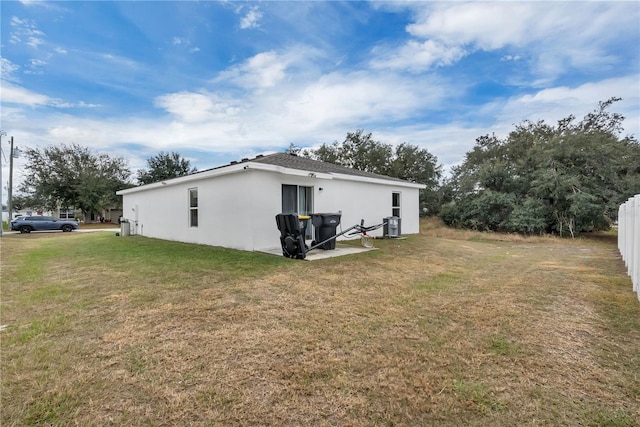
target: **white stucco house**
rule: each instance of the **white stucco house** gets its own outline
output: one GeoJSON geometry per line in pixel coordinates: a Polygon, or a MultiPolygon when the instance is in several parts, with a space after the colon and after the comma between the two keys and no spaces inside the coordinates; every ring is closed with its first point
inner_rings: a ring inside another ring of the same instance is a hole
{"type": "MultiPolygon", "coordinates": [[[[400,216],[402,235],[419,233],[419,191],[424,185],[317,161],[284,152],[248,159],[177,178],[116,192],[123,197],[123,219],[129,221],[130,233],[168,240],[225,247],[251,251],[263,251],[280,247],[280,234],[274,217],[280,213],[296,212],[301,215],[316,213],[341,213],[341,227],[345,229],[365,219],[365,225],[380,224],[385,217],[400,216]]],[[[383,235],[380,228],[376,236],[383,235]]]]}

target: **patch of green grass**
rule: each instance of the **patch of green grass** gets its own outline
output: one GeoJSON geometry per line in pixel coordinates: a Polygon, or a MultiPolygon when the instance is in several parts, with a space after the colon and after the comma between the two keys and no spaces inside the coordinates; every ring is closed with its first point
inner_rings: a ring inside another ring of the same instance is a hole
{"type": "Polygon", "coordinates": [[[47,270],[47,266],[57,258],[62,256],[62,249],[54,246],[44,245],[43,246],[30,251],[18,260],[18,267],[15,274],[15,280],[28,283],[40,282],[46,280],[45,273],[47,270]]]}
{"type": "Polygon", "coordinates": [[[3,337],[3,344],[9,346],[19,344],[23,345],[42,338],[49,337],[62,333],[68,329],[68,322],[66,316],[58,315],[53,317],[45,319],[37,319],[30,322],[26,327],[12,326],[6,331],[9,332],[8,336],[3,337]]]}
{"type": "Polygon", "coordinates": [[[28,425],[41,426],[50,426],[66,424],[72,419],[74,410],[81,404],[77,396],[65,391],[60,392],[50,391],[41,394],[33,399],[26,407],[24,420],[28,425]]]}
{"type": "Polygon", "coordinates": [[[609,319],[611,327],[615,328],[617,333],[626,334],[635,332],[640,329],[640,316],[637,315],[637,301],[628,298],[632,288],[631,280],[626,277],[615,276],[611,277],[605,276],[598,276],[598,283],[601,284],[601,288],[594,292],[590,296],[599,312],[609,319]]]}
{"type": "Polygon", "coordinates": [[[499,412],[505,410],[505,405],[496,398],[493,394],[484,384],[467,380],[459,379],[455,379],[453,382],[453,391],[460,399],[473,402],[484,415],[493,412],[499,412]]]}
{"type": "Polygon", "coordinates": [[[70,250],[69,254],[78,257],[84,265],[103,265],[106,259],[113,269],[137,270],[140,276],[145,276],[151,272],[167,277],[176,277],[176,272],[187,274],[207,272],[217,275],[223,275],[227,278],[256,277],[287,265],[287,259],[263,253],[242,251],[204,245],[199,245],[148,238],[140,236],[117,237],[107,233],[92,233],[91,237],[78,242],[70,250]]]}
{"type": "Polygon", "coordinates": [[[328,381],[336,375],[336,372],[330,366],[325,368],[321,368],[314,370],[304,372],[301,379],[306,385],[310,385],[315,382],[323,383],[328,381]]]}
{"type": "Polygon", "coordinates": [[[135,375],[139,375],[145,372],[148,366],[147,361],[145,356],[146,352],[144,348],[139,345],[132,345],[126,353],[127,367],[130,372],[135,375]]]}
{"type": "Polygon", "coordinates": [[[24,299],[33,304],[37,303],[44,300],[50,300],[61,297],[65,297],[69,295],[71,291],[68,287],[63,286],[59,284],[52,284],[48,285],[41,286],[28,293],[24,293],[24,299]]]}
{"type": "Polygon", "coordinates": [[[493,334],[489,339],[489,347],[491,351],[499,355],[506,356],[512,356],[516,354],[520,351],[519,345],[510,341],[510,340],[503,336],[498,334],[493,334]]]}
{"type": "Polygon", "coordinates": [[[448,272],[439,273],[435,275],[430,277],[425,281],[420,282],[415,284],[415,288],[419,290],[428,291],[434,291],[445,290],[450,288],[454,285],[459,282],[463,275],[461,272],[455,271],[446,271],[448,272]]]}
{"type": "Polygon", "coordinates": [[[200,404],[206,407],[215,407],[219,408],[222,407],[224,408],[236,403],[239,400],[237,396],[229,392],[222,393],[212,388],[210,390],[209,388],[198,392],[195,396],[195,400],[200,404]]]}
{"type": "Polygon", "coordinates": [[[640,421],[625,411],[619,409],[613,410],[605,409],[589,410],[585,415],[586,422],[584,425],[595,427],[607,426],[608,427],[635,427],[639,426],[640,421]]]}

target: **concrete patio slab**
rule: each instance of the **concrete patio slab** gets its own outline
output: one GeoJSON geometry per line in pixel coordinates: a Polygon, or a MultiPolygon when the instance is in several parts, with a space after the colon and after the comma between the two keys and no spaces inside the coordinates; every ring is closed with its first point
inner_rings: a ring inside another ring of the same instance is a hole
{"type": "MultiPolygon", "coordinates": [[[[339,244],[339,242],[334,250],[329,250],[315,249],[307,253],[305,260],[312,261],[348,255],[366,252],[377,249],[375,248],[369,248],[339,244]]],[[[281,246],[276,248],[270,248],[261,252],[263,252],[279,256],[283,256],[281,246]]]]}

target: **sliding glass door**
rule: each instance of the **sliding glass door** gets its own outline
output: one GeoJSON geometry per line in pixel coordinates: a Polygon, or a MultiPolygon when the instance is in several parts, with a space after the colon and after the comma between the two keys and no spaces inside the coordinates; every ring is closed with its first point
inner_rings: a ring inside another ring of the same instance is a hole
{"type": "MultiPolygon", "coordinates": [[[[299,215],[311,215],[313,212],[313,187],[300,186],[294,185],[288,185],[282,184],[282,213],[296,213],[299,215]]],[[[307,225],[306,238],[312,238],[311,227],[311,222],[309,221],[307,225]]]]}

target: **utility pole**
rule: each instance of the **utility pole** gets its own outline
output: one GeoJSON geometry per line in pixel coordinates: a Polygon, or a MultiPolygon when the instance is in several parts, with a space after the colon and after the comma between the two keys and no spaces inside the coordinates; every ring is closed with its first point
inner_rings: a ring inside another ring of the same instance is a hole
{"type": "Polygon", "coordinates": [[[7,199],[9,218],[9,224],[12,219],[12,200],[13,178],[13,168],[14,146],[14,140],[12,135],[10,142],[10,158],[8,192],[8,201],[7,199]]]}
{"type": "MultiPolygon", "coordinates": [[[[1,140],[2,142],[2,136],[6,136],[6,132],[0,130],[0,236],[4,235],[3,234],[3,228],[4,228],[1,212],[3,211],[2,206],[2,182],[3,184],[2,175],[2,145],[1,140]]],[[[10,223],[10,218],[8,221],[9,225],[10,223]]]]}

